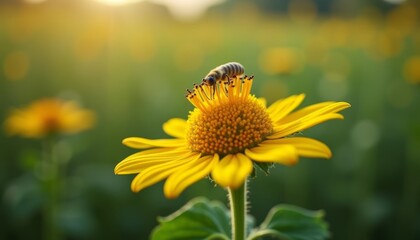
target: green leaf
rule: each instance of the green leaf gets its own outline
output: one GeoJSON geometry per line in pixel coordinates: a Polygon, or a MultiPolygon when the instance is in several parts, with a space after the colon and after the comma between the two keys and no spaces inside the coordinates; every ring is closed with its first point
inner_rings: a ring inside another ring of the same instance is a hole
{"type": "Polygon", "coordinates": [[[324,213],[323,211],[311,211],[296,206],[288,205],[279,205],[271,209],[266,219],[258,229],[254,230],[248,238],[249,239],[259,239],[263,237],[272,237],[273,239],[292,240],[320,240],[329,238],[328,225],[323,219],[324,213]]]}
{"type": "Polygon", "coordinates": [[[230,219],[228,210],[221,203],[210,201],[204,198],[197,198],[192,200],[176,212],[166,217],[159,217],[158,220],[161,224],[156,227],[152,233],[151,240],[163,240],[167,239],[174,240],[178,239],[187,240],[203,239],[210,240],[226,240],[230,239],[230,219]]]}

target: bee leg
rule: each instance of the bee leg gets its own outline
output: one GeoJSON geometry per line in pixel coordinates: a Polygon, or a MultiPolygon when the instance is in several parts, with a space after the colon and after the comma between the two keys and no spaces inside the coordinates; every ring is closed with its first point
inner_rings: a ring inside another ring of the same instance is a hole
{"type": "Polygon", "coordinates": [[[229,76],[225,73],[224,72],[221,78],[222,82],[227,82],[228,86],[230,82],[230,80],[229,76]]]}

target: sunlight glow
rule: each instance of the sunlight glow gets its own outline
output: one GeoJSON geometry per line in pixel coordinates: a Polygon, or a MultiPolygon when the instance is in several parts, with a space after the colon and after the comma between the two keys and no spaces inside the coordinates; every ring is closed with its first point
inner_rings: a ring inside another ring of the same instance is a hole
{"type": "Polygon", "coordinates": [[[166,6],[169,10],[176,18],[184,20],[195,19],[199,17],[204,14],[207,9],[211,6],[219,4],[226,0],[149,0],[152,2],[160,4],[166,6]]]}
{"type": "Polygon", "coordinates": [[[37,4],[45,2],[47,0],[25,0],[26,3],[35,4],[37,4]]]}
{"type": "MultiPolygon", "coordinates": [[[[221,3],[226,0],[93,0],[107,5],[114,6],[121,6],[142,1],[146,1],[157,4],[167,7],[171,14],[176,18],[183,20],[189,20],[196,19],[204,14],[206,10],[210,7],[221,3]]],[[[34,1],[40,1],[38,0],[31,0],[34,1]]]]}
{"type": "Polygon", "coordinates": [[[137,2],[142,1],[144,0],[95,0],[95,1],[108,5],[115,6],[119,6],[128,4],[137,2]]]}

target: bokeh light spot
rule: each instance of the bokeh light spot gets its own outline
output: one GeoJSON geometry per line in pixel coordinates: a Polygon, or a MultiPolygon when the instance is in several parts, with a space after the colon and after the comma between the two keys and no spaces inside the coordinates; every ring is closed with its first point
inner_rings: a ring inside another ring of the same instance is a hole
{"type": "Polygon", "coordinates": [[[403,68],[403,74],[406,80],[410,83],[416,84],[420,83],[420,56],[414,56],[410,58],[406,60],[406,61],[403,68]]]}
{"type": "Polygon", "coordinates": [[[369,149],[370,148],[377,144],[380,134],[379,130],[376,124],[371,120],[362,120],[355,125],[351,131],[351,139],[353,144],[357,147],[363,150],[369,149]]]}
{"type": "Polygon", "coordinates": [[[419,13],[415,6],[411,4],[404,4],[400,5],[388,14],[386,19],[387,27],[402,37],[403,37],[414,32],[417,26],[419,18],[419,13]]]}
{"type": "Polygon", "coordinates": [[[401,35],[397,32],[390,29],[387,31],[379,32],[375,40],[375,44],[371,47],[373,47],[373,51],[372,52],[374,57],[380,59],[387,59],[395,56],[400,53],[402,46],[402,40],[401,35]]]}
{"type": "Polygon", "coordinates": [[[300,69],[301,64],[300,63],[300,58],[297,51],[292,48],[274,47],[276,48],[269,48],[262,52],[259,59],[260,66],[263,71],[268,74],[289,74],[296,71],[300,69]]]}
{"type": "Polygon", "coordinates": [[[335,53],[328,53],[322,61],[322,66],[323,70],[327,73],[331,73],[333,74],[347,76],[350,74],[351,70],[351,64],[348,58],[345,54],[335,53]]]}
{"type": "Polygon", "coordinates": [[[332,99],[342,99],[346,97],[348,93],[349,89],[348,87],[348,83],[346,80],[344,75],[341,75],[333,73],[330,73],[325,75],[323,79],[320,82],[318,86],[318,90],[319,94],[322,98],[327,100],[332,99]]]}

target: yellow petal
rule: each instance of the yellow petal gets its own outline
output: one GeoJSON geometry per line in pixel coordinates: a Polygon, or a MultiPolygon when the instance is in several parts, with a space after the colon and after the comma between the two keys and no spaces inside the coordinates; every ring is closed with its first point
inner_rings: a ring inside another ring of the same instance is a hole
{"type": "Polygon", "coordinates": [[[261,97],[262,98],[258,98],[258,100],[265,108],[267,105],[267,100],[266,99],[261,97]]]}
{"type": "Polygon", "coordinates": [[[309,138],[301,137],[289,137],[291,138],[286,138],[271,140],[267,140],[260,144],[261,146],[272,145],[280,146],[285,145],[293,145],[296,149],[298,155],[303,157],[324,158],[330,158],[332,154],[328,146],[321,142],[317,140],[309,138]]]}
{"type": "Polygon", "coordinates": [[[219,161],[219,157],[216,153],[215,155],[208,155],[200,158],[187,164],[180,168],[166,180],[164,187],[164,193],[167,198],[175,198],[179,196],[179,195],[184,189],[208,175],[213,168],[213,166],[219,161]]]}
{"type": "Polygon", "coordinates": [[[137,137],[128,137],[130,138],[125,138],[122,143],[127,146],[132,148],[139,149],[143,149],[155,147],[180,147],[185,145],[185,140],[183,139],[155,139],[155,140],[137,137]]]}
{"type": "Polygon", "coordinates": [[[92,127],[95,121],[95,116],[93,112],[88,110],[84,110],[78,109],[77,105],[72,102],[68,102],[62,106],[61,112],[62,116],[60,119],[61,131],[68,133],[76,133],[81,131],[92,127]]]}
{"type": "Polygon", "coordinates": [[[322,109],[334,103],[333,101],[328,101],[324,102],[313,104],[298,110],[288,115],[285,120],[292,121],[300,118],[304,116],[314,112],[320,109],[322,109]]]}
{"type": "Polygon", "coordinates": [[[186,120],[179,118],[173,118],[163,124],[163,128],[164,132],[171,136],[178,138],[185,138],[185,133],[187,124],[186,120]]]}
{"type": "Polygon", "coordinates": [[[154,148],[150,149],[147,149],[133,154],[129,156],[124,159],[125,160],[133,159],[133,160],[137,158],[141,158],[147,155],[153,157],[157,155],[159,156],[166,155],[173,155],[171,154],[175,151],[176,152],[182,151],[182,152],[186,151],[190,151],[186,148],[154,148]]]}
{"type": "Polygon", "coordinates": [[[246,179],[248,175],[252,172],[253,167],[252,162],[249,158],[239,152],[238,154],[225,156],[214,168],[212,172],[212,177],[215,181],[215,182],[224,187],[228,187],[235,188],[241,186],[246,179]]]}
{"type": "Polygon", "coordinates": [[[299,120],[292,122],[288,124],[278,126],[277,123],[274,127],[274,132],[272,135],[267,136],[268,139],[273,139],[282,138],[288,136],[297,132],[299,132],[326,121],[334,119],[341,119],[345,118],[340,114],[336,113],[330,113],[332,114],[327,114],[319,116],[314,117],[309,119],[299,121],[299,120]]]}
{"type": "Polygon", "coordinates": [[[282,99],[277,101],[270,106],[267,110],[268,111],[273,122],[276,122],[280,120],[286,116],[291,112],[298,107],[305,97],[304,93],[299,95],[293,95],[285,99],[282,99]]]}
{"type": "Polygon", "coordinates": [[[314,104],[297,111],[290,114],[276,123],[281,124],[282,124],[294,121],[305,121],[310,118],[319,116],[324,114],[335,113],[350,107],[350,104],[346,102],[324,102],[322,103],[314,104]]]}
{"type": "Polygon", "coordinates": [[[173,159],[173,160],[147,168],[138,174],[133,180],[131,184],[131,188],[133,192],[137,192],[164,179],[173,173],[177,171],[182,168],[185,164],[187,164],[191,161],[193,161],[199,157],[199,154],[192,154],[189,158],[181,159],[173,159]]]}
{"type": "Polygon", "coordinates": [[[138,173],[149,167],[167,162],[176,159],[180,159],[187,158],[191,155],[191,151],[185,148],[175,148],[177,149],[169,148],[160,148],[156,149],[147,150],[133,154],[129,156],[117,164],[114,170],[115,174],[131,174],[138,173]]]}
{"type": "Polygon", "coordinates": [[[245,149],[245,154],[253,160],[261,162],[273,162],[286,165],[293,165],[297,163],[298,159],[298,155],[296,149],[293,145],[273,145],[267,144],[263,145],[249,149],[245,149]]]}

